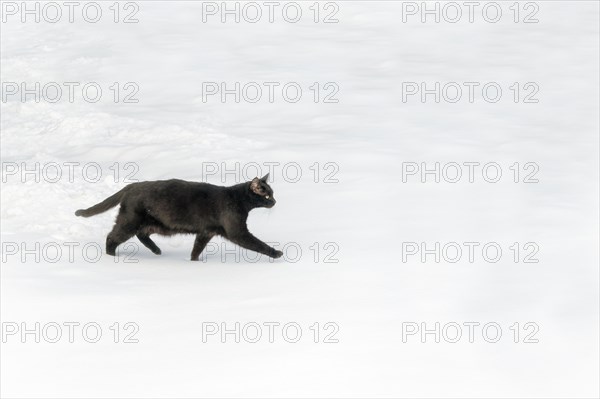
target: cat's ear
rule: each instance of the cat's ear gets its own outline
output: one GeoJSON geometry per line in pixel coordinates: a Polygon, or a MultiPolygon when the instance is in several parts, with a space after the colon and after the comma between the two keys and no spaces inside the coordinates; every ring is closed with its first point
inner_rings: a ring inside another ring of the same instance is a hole
{"type": "Polygon", "coordinates": [[[260,186],[260,181],[258,177],[256,177],[251,181],[250,186],[250,188],[253,192],[258,193],[260,186]]]}
{"type": "Polygon", "coordinates": [[[266,182],[267,182],[270,173],[267,173],[265,176],[260,179],[261,181],[266,182]]]}

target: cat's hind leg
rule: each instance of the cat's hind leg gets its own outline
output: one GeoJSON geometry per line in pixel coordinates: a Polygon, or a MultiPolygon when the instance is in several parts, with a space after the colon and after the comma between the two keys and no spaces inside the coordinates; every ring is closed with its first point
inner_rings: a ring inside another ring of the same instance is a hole
{"type": "Polygon", "coordinates": [[[122,205],[112,230],[108,235],[106,241],[106,253],[109,255],[116,256],[116,248],[122,243],[128,240],[134,236],[138,230],[143,219],[134,213],[128,213],[122,205]]]}
{"type": "Polygon", "coordinates": [[[191,256],[191,261],[198,261],[200,255],[210,240],[213,238],[214,234],[210,233],[198,233],[196,237],[192,251],[191,256]]]}
{"type": "Polygon", "coordinates": [[[160,249],[148,235],[142,232],[138,232],[136,235],[140,242],[149,249],[155,254],[157,255],[161,255],[161,251],[160,249]]]}
{"type": "Polygon", "coordinates": [[[115,226],[112,231],[108,235],[106,241],[106,253],[109,255],[116,256],[116,249],[119,245],[133,237],[135,234],[135,230],[120,228],[119,226],[115,226]]]}

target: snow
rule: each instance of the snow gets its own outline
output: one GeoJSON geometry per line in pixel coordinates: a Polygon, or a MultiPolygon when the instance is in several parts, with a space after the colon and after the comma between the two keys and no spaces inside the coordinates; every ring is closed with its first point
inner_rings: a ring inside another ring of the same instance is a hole
{"type": "MultiPolygon", "coordinates": [[[[599,107],[598,2],[540,1],[537,24],[512,23],[511,2],[502,2],[503,20],[493,25],[476,14],[475,23],[421,22],[417,16],[402,24],[402,2],[337,1],[339,24],[313,23],[309,2],[300,2],[304,18],[294,25],[277,17],[274,23],[220,22],[217,15],[202,23],[202,2],[142,1],[134,24],[112,23],[111,2],[101,2],[104,17],[97,24],[87,23],[75,12],[75,23],[21,22],[17,14],[1,24],[1,82],[36,82],[97,82],[104,92],[97,103],[84,102],[78,89],[73,102],[25,101],[14,95],[1,102],[2,221],[1,316],[5,338],[1,344],[1,395],[10,397],[599,397],[598,153],[599,107]],[[94,255],[95,247],[102,247],[118,210],[87,219],[74,217],[74,210],[94,205],[125,185],[130,172],[137,181],[176,178],[231,185],[243,181],[256,162],[264,175],[271,162],[279,163],[271,175],[277,206],[251,212],[249,229],[265,242],[292,243],[285,259],[272,260],[244,252],[236,262],[232,244],[216,239],[200,263],[188,261],[194,237],[155,238],[164,255],[156,256],[133,239],[118,258],[94,255]],[[460,82],[497,82],[504,92],[497,104],[484,101],[478,88],[474,102],[420,101],[416,95],[403,102],[403,82],[460,82]],[[234,102],[231,94],[223,104],[216,95],[203,102],[202,89],[205,82],[242,82],[298,82],[304,94],[298,103],[285,102],[277,89],[275,101],[234,102]],[[461,243],[464,256],[455,263],[411,256],[403,263],[403,243],[461,243]],[[463,178],[458,183],[419,181],[421,175],[402,177],[407,162],[463,165],[463,178]],[[456,343],[416,335],[402,341],[406,322],[429,327],[459,323],[464,336],[456,343]],[[235,342],[233,335],[202,337],[207,325],[262,326],[263,337],[257,343],[235,342]],[[63,337],[56,343],[5,333],[16,323],[32,329],[36,323],[62,325],[63,337]],[[119,82],[121,97],[132,91],[123,85],[133,81],[139,88],[138,103],[113,102],[112,83],[119,82]],[[315,103],[309,87],[319,81],[321,98],[331,92],[324,84],[337,83],[337,103],[315,103]],[[503,179],[494,184],[482,179],[481,166],[493,162],[501,166],[503,179]],[[496,241],[504,252],[497,264],[483,260],[481,246],[496,241]],[[103,334],[97,343],[85,342],[80,329],[89,322],[99,323],[103,334]],[[291,344],[281,336],[282,325],[294,322],[302,328],[301,340],[291,344]],[[502,327],[502,338],[494,344],[482,338],[481,327],[490,322],[502,327]],[[138,325],[137,343],[123,343],[127,321],[138,325]],[[538,85],[537,103],[523,103],[528,81],[538,85]],[[538,245],[537,263],[523,263],[528,241],[538,245]],[[537,183],[524,183],[527,162],[538,164],[537,183]],[[337,343],[324,343],[328,321],[338,326],[337,343]],[[538,326],[537,343],[525,343],[528,321],[538,326]],[[473,184],[467,181],[465,162],[480,162],[473,184]],[[479,242],[474,262],[469,262],[464,242],[479,242]],[[473,343],[468,341],[466,322],[479,322],[473,343]],[[71,344],[64,322],[80,323],[71,344]],[[271,344],[265,322],[280,323],[271,344]],[[520,82],[520,102],[513,102],[512,83],[520,82]],[[520,243],[519,262],[513,262],[512,244],[520,243]],[[519,162],[519,183],[513,183],[513,163],[519,162]],[[119,322],[119,342],[114,344],[112,325],[119,322]],[[514,343],[514,323],[519,323],[519,343],[514,343]],[[320,330],[318,343],[313,342],[315,322],[320,330]],[[38,163],[41,171],[22,175],[38,163]],[[103,174],[93,183],[97,164],[103,174]],[[296,166],[303,176],[294,184],[296,166]],[[81,247],[91,247],[87,261],[81,247]]],[[[329,12],[321,2],[321,17],[329,12]]],[[[132,10],[121,8],[121,18],[132,10]]]]}

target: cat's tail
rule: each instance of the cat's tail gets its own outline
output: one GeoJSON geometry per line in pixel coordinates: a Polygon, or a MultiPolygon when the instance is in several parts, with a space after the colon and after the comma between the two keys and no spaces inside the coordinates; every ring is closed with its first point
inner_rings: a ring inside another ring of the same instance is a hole
{"type": "Polygon", "coordinates": [[[129,186],[127,186],[118,192],[107,198],[103,201],[89,208],[85,209],[80,209],[75,212],[76,216],[88,217],[96,215],[106,211],[118,205],[129,186]]]}

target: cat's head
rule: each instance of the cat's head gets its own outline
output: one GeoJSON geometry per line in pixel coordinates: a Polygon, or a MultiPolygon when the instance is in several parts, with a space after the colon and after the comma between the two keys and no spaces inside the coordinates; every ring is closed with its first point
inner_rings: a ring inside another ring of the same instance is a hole
{"type": "Polygon", "coordinates": [[[270,208],[274,206],[276,202],[273,196],[273,191],[267,182],[269,175],[269,173],[262,178],[255,177],[250,183],[250,187],[251,195],[258,207],[263,207],[270,208]]]}

